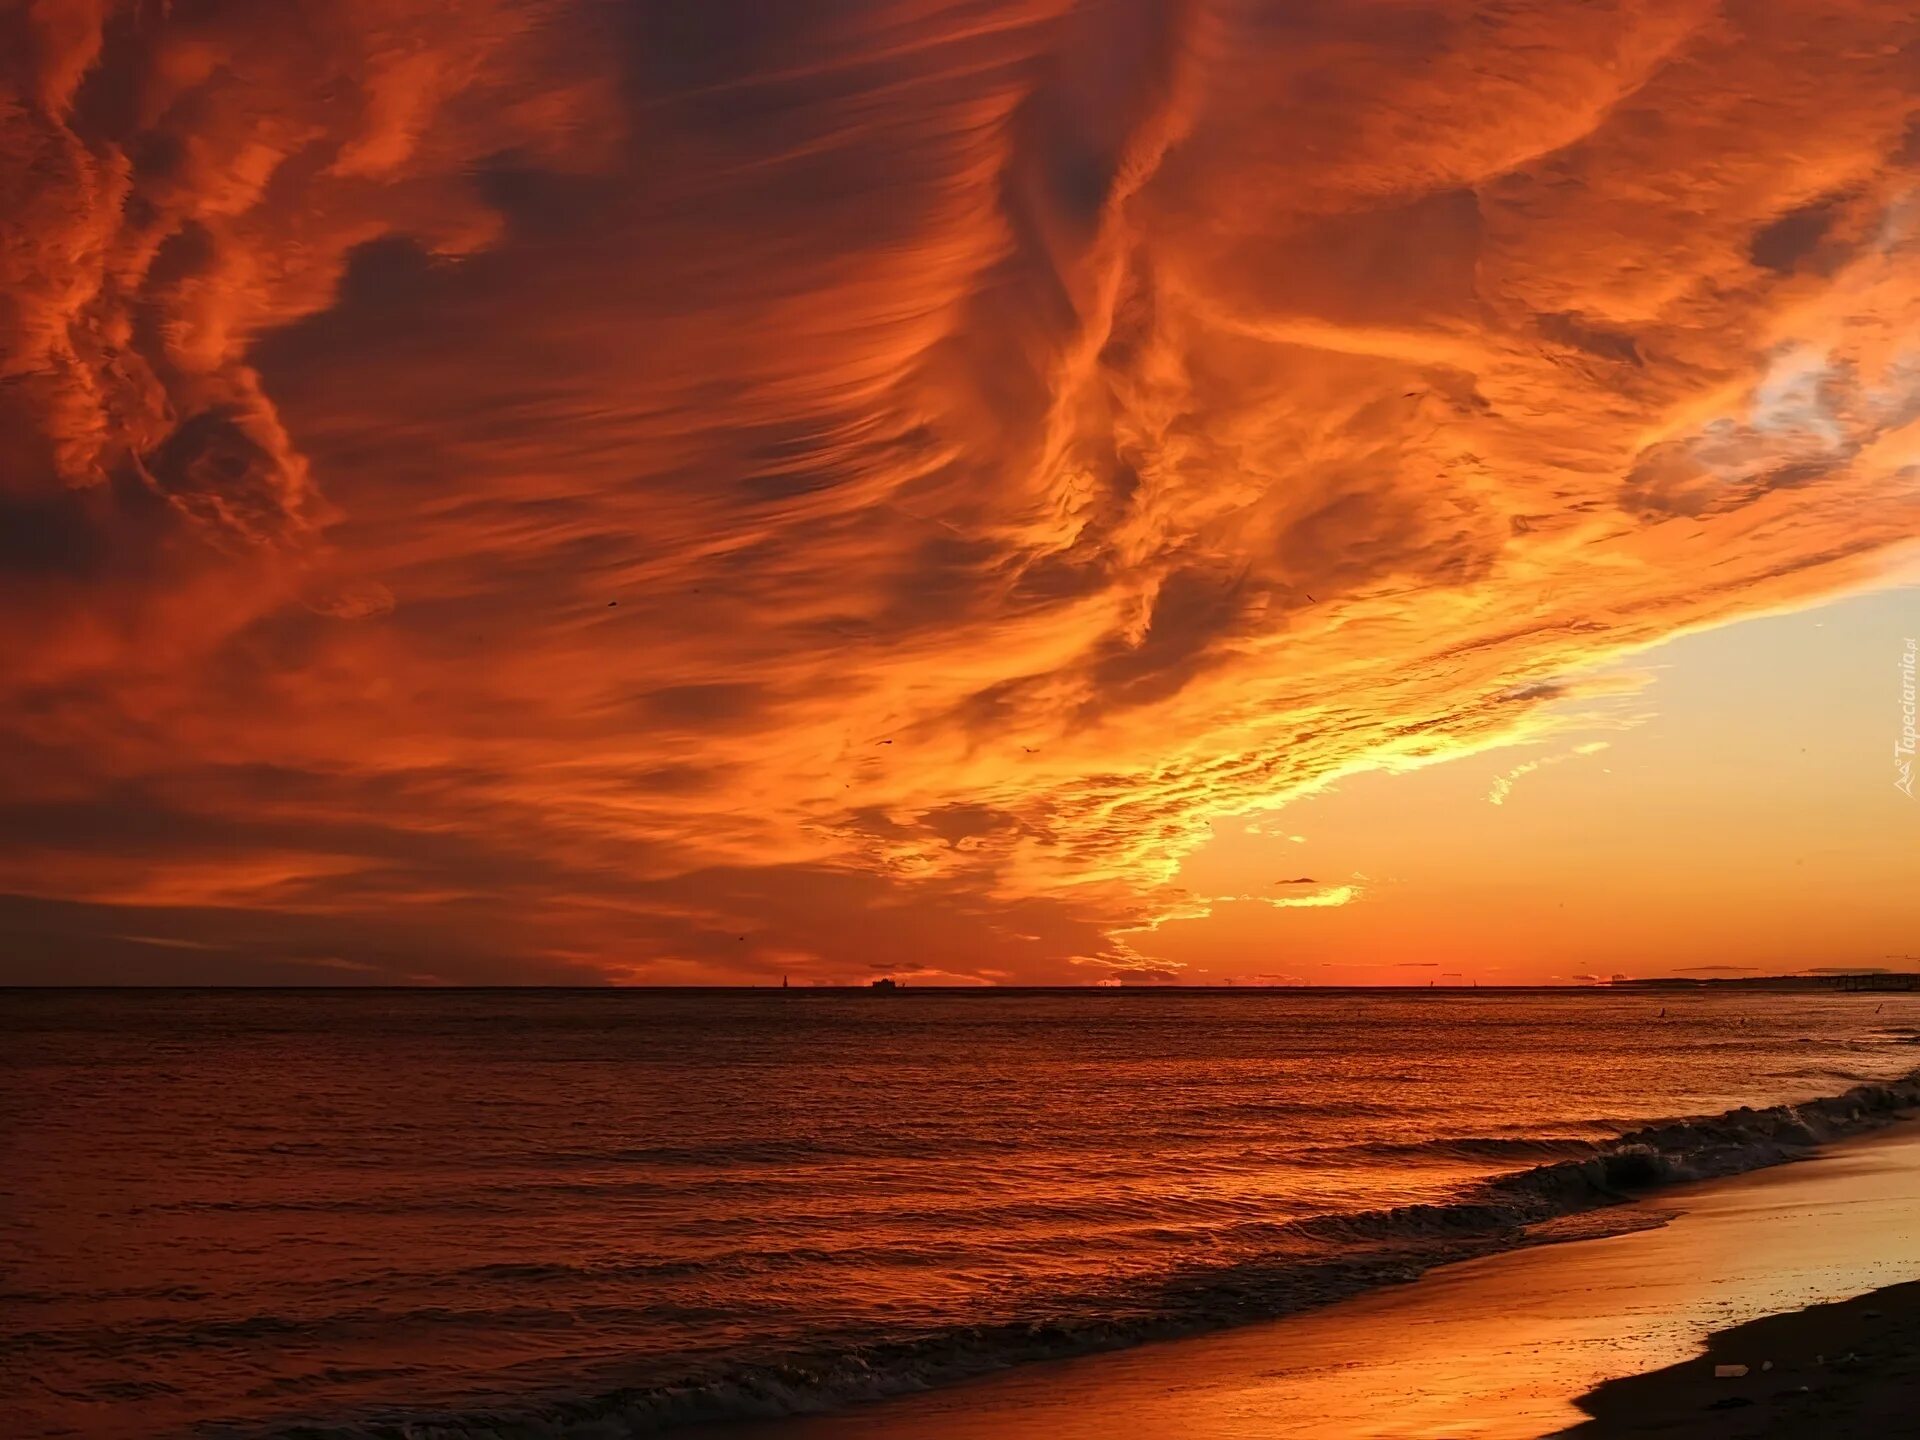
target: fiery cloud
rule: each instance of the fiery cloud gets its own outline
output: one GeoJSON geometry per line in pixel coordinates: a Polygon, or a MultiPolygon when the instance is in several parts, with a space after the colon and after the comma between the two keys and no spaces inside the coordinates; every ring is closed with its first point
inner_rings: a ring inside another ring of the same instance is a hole
{"type": "Polygon", "coordinates": [[[185,953],[227,956],[234,976],[363,967],[371,974],[662,980],[896,972],[991,981],[1153,973],[1152,926],[1195,905],[1178,872],[1209,826],[1369,765],[1415,764],[1532,735],[1566,675],[1628,646],[1855,582],[1920,524],[1918,20],[1905,5],[1347,1],[1267,7],[1149,0],[678,6],[312,0],[275,6],[39,0],[0,19],[0,598],[9,620],[0,892],[28,972],[167,976],[185,953]]]}

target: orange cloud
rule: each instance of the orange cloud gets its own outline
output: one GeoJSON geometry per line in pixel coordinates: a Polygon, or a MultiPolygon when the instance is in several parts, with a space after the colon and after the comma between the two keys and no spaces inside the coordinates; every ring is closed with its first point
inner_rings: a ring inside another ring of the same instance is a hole
{"type": "MultiPolygon", "coordinates": [[[[1920,20],[1867,0],[1768,11],[1690,4],[1328,3],[1252,12],[1198,3],[634,7],[314,3],[165,10],[36,4],[6,20],[0,227],[0,599],[22,644],[6,670],[10,924],[66,966],[88,936],[151,936],[400,973],[685,979],[863,975],[877,967],[980,978],[1076,979],[1156,967],[1141,937],[1188,905],[1179,868],[1218,817],[1259,811],[1357,768],[1412,765],[1545,733],[1539,711],[1569,672],[1664,635],[1856,583],[1916,529],[1915,111],[1908,60],[1920,20]],[[286,856],[335,857],[324,870],[273,871],[286,856]]],[[[112,973],[179,974],[180,945],[114,958],[112,973]]]]}

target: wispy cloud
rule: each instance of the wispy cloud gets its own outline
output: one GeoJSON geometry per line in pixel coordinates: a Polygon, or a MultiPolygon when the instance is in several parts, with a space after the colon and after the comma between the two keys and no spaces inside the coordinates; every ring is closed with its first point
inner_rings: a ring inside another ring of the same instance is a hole
{"type": "Polygon", "coordinates": [[[1321,908],[1342,906],[1353,902],[1361,893],[1360,886],[1348,884],[1332,887],[1307,894],[1278,896],[1263,896],[1249,897],[1276,908],[1321,908]]]}
{"type": "Polygon", "coordinates": [[[1589,742],[1564,753],[1539,758],[1519,764],[1494,780],[1487,796],[1488,802],[1496,806],[1503,805],[1518,779],[1545,767],[1573,759],[1598,753],[1609,748],[1609,742],[1589,742]]]}

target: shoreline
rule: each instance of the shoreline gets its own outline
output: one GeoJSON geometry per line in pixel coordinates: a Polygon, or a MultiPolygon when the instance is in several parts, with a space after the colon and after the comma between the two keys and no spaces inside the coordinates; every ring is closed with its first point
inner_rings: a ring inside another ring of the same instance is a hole
{"type": "MultiPolygon", "coordinates": [[[[108,1084],[79,1127],[55,1104],[23,1139],[43,1188],[32,1198],[1,1392],[17,1390],[33,1434],[386,1437],[643,1435],[857,1410],[898,1422],[888,1399],[951,1387],[954,1408],[987,1404],[1027,1366],[1043,1389],[1064,1375],[1104,1392],[1120,1374],[1166,1390],[1156,1357],[1227,1355],[1233,1333],[1354,1303],[1283,1329],[1291,1353],[1272,1374],[1309,1390],[1357,1356],[1399,1385],[1424,1357],[1351,1334],[1311,1347],[1389,1292],[1427,1295],[1459,1263],[1668,1223],[1661,1206],[1698,1180],[1771,1166],[1920,1109],[1913,1006],[1775,1000],[1662,1007],[1644,1001],[1397,1003],[1285,1008],[1240,1031],[1222,1006],[1141,1029],[1108,1025],[1094,1005],[1043,1004],[963,1027],[895,1026],[859,997],[809,1029],[739,1024],[705,1003],[608,1027],[596,1002],[510,1006],[456,998],[421,1021],[377,1002],[348,1010],[368,1033],[343,1057],[305,1003],[212,997],[170,1007],[85,1006],[28,1024],[22,1072],[53,1098],[74,1062],[143,1069],[157,1046],[178,1056],[159,1104],[126,1109],[108,1084]],[[505,1015],[527,1034],[526,1055],[571,1102],[466,1128],[422,1152],[417,1136],[490,1087],[493,1044],[505,1015]],[[650,1095],[604,1113],[608,1059],[706,1054],[720,1031],[744,1041],[669,1113],[650,1095]],[[335,1127],[258,1125],[250,1098],[339,1096],[335,1127]],[[229,1082],[265,1033],[275,1054],[318,1040],[319,1069],[272,1068],[243,1096],[229,1082]],[[902,1106],[924,1057],[977,1064],[980,1074],[902,1106]],[[170,1115],[207,1117],[205,1157],[183,1168],[170,1115]],[[83,1283],[94,1261],[145,1279],[109,1296],[83,1283]],[[794,1105],[764,1103],[766,1074],[793,1074],[794,1105]],[[1084,1043],[1035,1045],[1049,1021],[1084,1043]],[[461,1103],[443,1109],[445,1077],[459,1076],[461,1103]],[[1087,1054],[1133,1059],[1109,1076],[1087,1054]]],[[[1228,1385],[1249,1367],[1221,1361],[1203,1378],[1228,1385]]],[[[1582,1379],[1655,1364],[1640,1356],[1582,1379]]]]}
{"type": "MultiPolygon", "coordinates": [[[[1073,1358],[1038,1362],[954,1385],[822,1415],[697,1427],[700,1436],[743,1440],[1100,1440],[1118,1430],[1148,1439],[1251,1440],[1285,1436],[1316,1440],[1428,1440],[1469,1434],[1479,1440],[1529,1440],[1563,1432],[1589,1440],[1663,1431],[1630,1429],[1617,1395],[1656,1395],[1682,1417],[1666,1433],[1742,1435],[1752,1430],[1701,1431],[1693,1402],[1699,1349],[1734,1326],[1790,1320],[1812,1306],[1841,1302],[1920,1276],[1920,1210],[1908,1199],[1920,1185],[1920,1125],[1910,1113],[1865,1136],[1832,1142],[1791,1163],[1667,1188],[1620,1208],[1643,1213],[1646,1224],[1611,1236],[1539,1244],[1437,1267],[1409,1282],[1317,1309],[1224,1331],[1073,1358]],[[1604,1419],[1579,1407],[1589,1396],[1604,1419]]],[[[1759,1403],[1728,1407],[1729,1422],[1770,1412],[1759,1403]]]]}
{"type": "MultiPolygon", "coordinates": [[[[1522,1142],[1536,1165],[1487,1174],[1446,1198],[1302,1221],[1299,1227],[1354,1246],[1315,1257],[1292,1255],[1197,1272],[1155,1294],[1153,1308],[1032,1326],[1015,1322],[946,1331],[897,1343],[762,1361],[686,1383],[633,1386],[536,1402],[513,1418],[531,1434],[601,1423],[647,1433],[741,1434],[779,1440],[808,1420],[890,1413],[891,1405],[929,1394],[967,1393],[1010,1376],[1207,1340],[1355,1305],[1473,1262],[1657,1227],[1668,1222],[1667,1199],[1711,1180],[1762,1174],[1818,1156],[1826,1146],[1878,1135],[1920,1111],[1920,1071],[1909,1071],[1813,1098],[1655,1122],[1605,1140],[1545,1139],[1522,1142]]],[[[469,1416],[437,1416],[462,1435],[469,1416]]]]}

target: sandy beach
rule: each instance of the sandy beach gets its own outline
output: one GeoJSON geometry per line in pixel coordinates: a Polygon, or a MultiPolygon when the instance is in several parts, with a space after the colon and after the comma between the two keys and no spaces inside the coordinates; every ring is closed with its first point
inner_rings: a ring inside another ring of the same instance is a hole
{"type": "Polygon", "coordinates": [[[818,1418],[725,1428],[729,1440],[1087,1440],[1115,1436],[1248,1440],[1258,1437],[1525,1440],[1549,1434],[1836,1435],[1912,1409],[1902,1392],[1913,1373],[1920,1293],[1913,1285],[1854,1299],[1920,1277],[1920,1126],[1908,1119],[1871,1138],[1835,1146],[1806,1161],[1747,1176],[1666,1191],[1640,1208],[1650,1227],[1612,1237],[1543,1246],[1441,1268],[1408,1285],[1298,1316],[1210,1336],[1024,1368],[974,1383],[818,1418]],[[1748,1363],[1745,1379],[1713,1379],[1715,1363],[1748,1363]]]}
{"type": "Polygon", "coordinates": [[[1609,1381],[1577,1402],[1593,1419],[1564,1432],[1568,1440],[1609,1440],[1613,1437],[1675,1435],[1720,1440],[1759,1436],[1859,1437],[1907,1434],[1911,1429],[1920,1391],[1920,1283],[1908,1282],[1849,1300],[1773,1316],[1714,1334],[1702,1354],[1665,1369],[1609,1381]]]}

